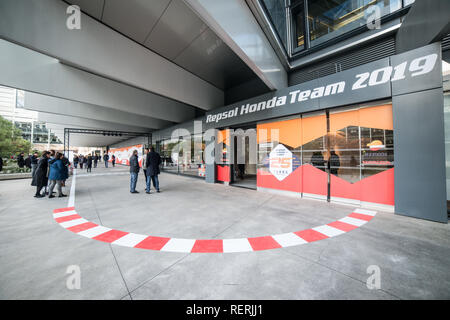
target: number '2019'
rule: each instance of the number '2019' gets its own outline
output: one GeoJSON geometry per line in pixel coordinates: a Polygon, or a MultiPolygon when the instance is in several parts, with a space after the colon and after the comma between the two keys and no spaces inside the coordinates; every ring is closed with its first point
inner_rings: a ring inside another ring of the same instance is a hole
{"type": "MultiPolygon", "coordinates": [[[[390,66],[378,69],[371,72],[363,73],[356,76],[358,79],[353,86],[352,90],[362,89],[368,86],[374,86],[386,83],[386,82],[390,81],[394,82],[395,81],[401,80],[406,78],[406,70],[408,65],[408,61],[406,61],[395,67],[390,66]]],[[[409,72],[411,72],[411,77],[415,77],[421,75],[427,74],[433,70],[437,60],[438,56],[437,54],[433,54],[415,59],[410,63],[409,68],[409,72]]]]}

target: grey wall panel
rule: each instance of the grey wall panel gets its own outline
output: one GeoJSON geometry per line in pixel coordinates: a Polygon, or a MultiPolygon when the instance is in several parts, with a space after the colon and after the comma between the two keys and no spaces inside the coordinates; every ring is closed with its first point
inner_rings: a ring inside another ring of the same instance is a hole
{"type": "Polygon", "coordinates": [[[66,63],[115,80],[191,105],[207,110],[223,105],[224,94],[221,90],[141,45],[127,38],[103,24],[84,14],[81,15],[81,30],[71,30],[66,27],[68,17],[66,13],[67,3],[59,0],[41,0],[37,1],[19,0],[1,0],[0,5],[0,37],[57,58],[66,63]]]}
{"type": "Polygon", "coordinates": [[[182,0],[172,0],[158,23],[154,28],[145,42],[146,46],[171,60],[175,59],[182,51],[188,47],[193,40],[206,30],[206,25],[186,6],[182,0]]]}
{"type": "Polygon", "coordinates": [[[102,16],[105,2],[105,0],[70,0],[69,3],[73,5],[78,5],[81,9],[83,11],[95,18],[100,20],[102,16]]]}
{"type": "Polygon", "coordinates": [[[30,110],[56,114],[65,115],[115,123],[152,129],[160,129],[168,126],[172,124],[171,122],[122,111],[90,104],[83,103],[75,101],[57,98],[29,92],[25,92],[24,103],[24,108],[30,110]]]}
{"type": "Polygon", "coordinates": [[[143,43],[152,29],[156,24],[158,20],[170,2],[170,0],[125,0],[107,0],[105,3],[102,20],[106,24],[110,26],[140,43],[143,43]]]}
{"type": "Polygon", "coordinates": [[[416,0],[405,19],[396,36],[396,43],[397,53],[403,52],[427,45],[435,41],[439,41],[450,32],[450,0],[435,0],[431,1],[427,0],[416,0]]]}
{"type": "Polygon", "coordinates": [[[271,90],[287,87],[287,73],[275,52],[245,1],[237,0],[218,1],[204,0],[184,0],[203,20],[257,75],[271,90]]]}
{"type": "Polygon", "coordinates": [[[395,148],[395,210],[398,214],[446,223],[448,222],[446,200],[446,184],[444,130],[443,97],[442,88],[430,90],[393,97],[394,136],[395,148]]]}
{"type": "Polygon", "coordinates": [[[414,64],[419,68],[414,68],[414,71],[406,72],[404,81],[397,81],[392,83],[392,94],[397,95],[436,88],[442,87],[443,78],[442,75],[442,57],[441,44],[438,42],[420,48],[397,55],[391,57],[391,66],[398,66],[406,61],[412,61],[406,68],[410,69],[413,62],[414,62],[414,58],[426,57],[426,56],[430,57],[430,61],[433,61],[431,55],[435,57],[434,64],[434,68],[426,74],[418,76],[411,76],[415,73],[421,72],[426,65],[425,59],[415,61],[420,61],[414,64]]]}
{"type": "Polygon", "coordinates": [[[174,122],[182,122],[193,118],[195,114],[195,108],[167,98],[111,80],[62,64],[58,60],[0,39],[0,84],[28,91],[110,108],[174,122]]]}

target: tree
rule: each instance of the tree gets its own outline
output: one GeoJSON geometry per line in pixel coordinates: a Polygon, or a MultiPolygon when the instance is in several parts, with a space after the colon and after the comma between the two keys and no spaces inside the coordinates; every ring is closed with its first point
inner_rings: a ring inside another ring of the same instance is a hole
{"type": "Polygon", "coordinates": [[[0,157],[9,157],[12,155],[16,155],[22,152],[26,154],[30,153],[31,149],[31,143],[28,141],[22,138],[22,131],[14,126],[12,122],[0,116],[0,157]]]}

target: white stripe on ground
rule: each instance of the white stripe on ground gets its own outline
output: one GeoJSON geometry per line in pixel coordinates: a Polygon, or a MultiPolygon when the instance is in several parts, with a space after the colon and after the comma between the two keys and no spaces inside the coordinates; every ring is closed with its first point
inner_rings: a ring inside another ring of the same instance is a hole
{"type": "Polygon", "coordinates": [[[350,217],[345,217],[341,219],[337,221],[339,221],[353,225],[359,227],[368,222],[366,221],[350,217]]]}
{"type": "Polygon", "coordinates": [[[191,252],[192,249],[196,240],[194,239],[182,239],[172,238],[167,242],[161,250],[161,251],[174,252],[191,252]]]}
{"type": "Polygon", "coordinates": [[[96,227],[82,231],[76,234],[78,234],[89,238],[93,238],[99,235],[109,231],[113,229],[111,229],[103,226],[98,226],[96,227]]]}
{"type": "Polygon", "coordinates": [[[60,223],[60,224],[62,227],[67,229],[68,228],[78,225],[89,222],[89,221],[83,218],[78,218],[80,219],[77,219],[60,223]]]}
{"type": "Polygon", "coordinates": [[[322,225],[324,226],[321,226],[313,228],[311,229],[317,231],[329,237],[332,237],[345,233],[345,231],[340,230],[336,228],[326,225],[322,225]]]}
{"type": "Polygon", "coordinates": [[[284,234],[280,234],[272,236],[282,247],[287,247],[299,245],[307,243],[309,243],[293,233],[286,233],[284,234]]]}
{"type": "Polygon", "coordinates": [[[70,193],[68,201],[68,203],[67,207],[74,207],[75,203],[75,197],[76,179],[77,169],[73,169],[73,172],[71,186],[70,193]]]}
{"type": "Polygon", "coordinates": [[[59,213],[55,213],[53,216],[54,219],[57,219],[58,218],[72,215],[77,214],[75,210],[70,210],[72,211],[67,211],[59,213]]]}
{"type": "Polygon", "coordinates": [[[122,246],[133,247],[148,237],[147,235],[138,234],[132,233],[130,233],[126,235],[111,243],[113,244],[122,246]]]}
{"type": "Polygon", "coordinates": [[[253,251],[253,250],[247,238],[244,238],[240,239],[224,239],[223,242],[223,251],[224,253],[243,252],[248,252],[253,251]]]}

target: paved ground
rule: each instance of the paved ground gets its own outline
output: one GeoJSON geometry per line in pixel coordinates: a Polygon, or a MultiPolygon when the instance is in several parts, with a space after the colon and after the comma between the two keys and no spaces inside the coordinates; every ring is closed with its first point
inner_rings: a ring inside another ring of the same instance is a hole
{"type": "MultiPolygon", "coordinates": [[[[36,199],[29,180],[0,181],[0,299],[450,299],[450,226],[379,212],[373,220],[359,228],[339,236],[299,246],[258,252],[219,254],[172,253],[121,247],[85,238],[61,228],[52,217],[53,209],[67,207],[67,198],[36,199]],[[66,271],[69,265],[79,265],[81,272],[81,290],[69,290],[66,286],[68,275],[66,271]],[[369,276],[367,267],[377,265],[381,271],[381,289],[369,290],[365,282],[369,276]]],[[[113,175],[94,175],[106,173],[104,168],[94,169],[91,177],[77,176],[76,201],[77,212],[86,219],[113,228],[136,233],[173,237],[201,239],[253,237],[296,231],[328,223],[348,215],[355,208],[310,200],[303,200],[258,192],[246,189],[204,184],[203,180],[166,174],[160,176],[162,193],[145,195],[142,174],[138,182],[140,194],[129,194],[129,177],[124,166],[106,170],[113,175]]],[[[69,193],[70,182],[65,192],[69,193]]]]}

